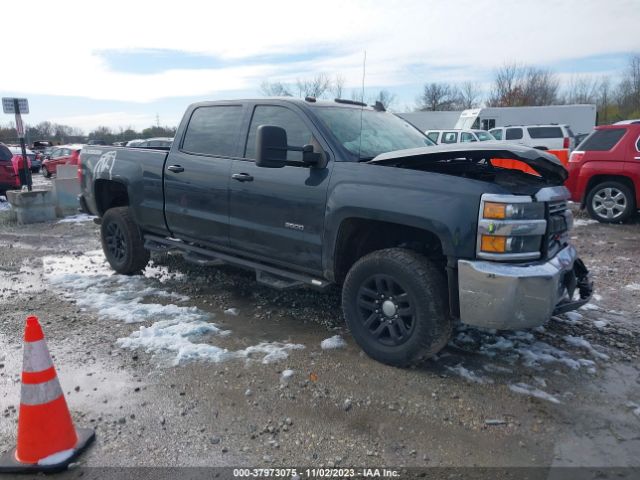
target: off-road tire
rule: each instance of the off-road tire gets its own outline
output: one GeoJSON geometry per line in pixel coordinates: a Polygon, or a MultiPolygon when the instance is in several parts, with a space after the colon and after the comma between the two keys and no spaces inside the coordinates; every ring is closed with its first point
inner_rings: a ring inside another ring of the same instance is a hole
{"type": "Polygon", "coordinates": [[[144,248],[144,241],[140,229],[131,217],[128,206],[108,209],[102,218],[101,229],[101,241],[105,256],[112,268],[118,273],[128,275],[140,273],[147,264],[150,258],[150,252],[144,248]]]}
{"type": "Polygon", "coordinates": [[[359,346],[373,359],[392,366],[405,367],[420,363],[434,355],[446,345],[451,335],[452,321],[448,313],[446,279],[444,274],[433,263],[423,256],[410,250],[401,248],[391,248],[373,252],[361,258],[351,267],[344,282],[342,294],[342,308],[348,327],[359,346]],[[378,298],[380,309],[371,311],[372,306],[368,299],[373,297],[372,293],[383,295],[396,305],[396,313],[413,311],[409,324],[406,317],[400,314],[400,319],[388,318],[388,311],[394,312],[392,305],[384,312],[382,298],[378,298]],[[396,333],[400,332],[401,342],[392,336],[392,327],[396,333]],[[404,334],[399,324],[400,320],[404,322],[404,334]],[[384,332],[376,337],[375,331],[380,329],[384,332]],[[387,288],[395,281],[395,294],[392,286],[387,288]],[[382,326],[385,321],[394,325],[382,326]],[[366,324],[375,315],[379,315],[375,319],[366,324]],[[384,338],[386,327],[388,338],[384,338]]]}
{"type": "Polygon", "coordinates": [[[602,223],[620,223],[625,221],[636,213],[636,206],[634,192],[628,186],[623,183],[614,181],[607,181],[598,184],[592,187],[589,192],[586,199],[586,207],[589,214],[592,218],[602,223]],[[624,197],[624,208],[620,213],[620,209],[616,207],[617,216],[610,218],[605,216],[608,209],[604,208],[604,211],[597,212],[595,203],[602,204],[598,199],[605,199],[607,190],[611,192],[611,197],[615,197],[619,194],[624,197]]]}

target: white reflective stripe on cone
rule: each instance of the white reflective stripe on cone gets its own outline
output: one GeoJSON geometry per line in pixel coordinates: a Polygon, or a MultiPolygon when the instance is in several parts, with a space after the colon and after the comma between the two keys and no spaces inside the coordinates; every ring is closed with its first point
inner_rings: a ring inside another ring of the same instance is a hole
{"type": "Polygon", "coordinates": [[[22,384],[21,389],[21,404],[28,405],[39,405],[48,403],[58,398],[64,394],[57,378],[51,379],[53,380],[38,384],[22,384]]]}
{"type": "Polygon", "coordinates": [[[53,366],[52,361],[45,341],[45,339],[34,342],[25,342],[24,346],[23,367],[23,372],[39,372],[48,369],[53,366]]]}

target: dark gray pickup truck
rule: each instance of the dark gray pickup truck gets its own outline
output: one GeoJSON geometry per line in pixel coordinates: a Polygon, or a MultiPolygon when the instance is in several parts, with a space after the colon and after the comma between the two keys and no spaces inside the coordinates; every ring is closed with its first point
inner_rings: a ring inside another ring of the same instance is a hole
{"type": "Polygon", "coordinates": [[[573,217],[567,207],[568,192],[562,185],[568,173],[554,156],[540,150],[500,143],[436,146],[418,129],[377,105],[373,108],[341,100],[322,102],[309,98],[247,100],[197,103],[188,107],[169,152],[92,145],[81,151],[81,208],[101,217],[101,235],[105,255],[114,270],[122,274],[136,274],[148,263],[150,251],[179,251],[187,260],[206,265],[228,263],[255,270],[258,281],[280,289],[306,285],[322,289],[334,284],[341,285],[343,314],[355,340],[369,356],[388,364],[406,366],[436,354],[448,341],[455,318],[469,325],[499,329],[519,329],[541,325],[553,315],[577,308],[588,301],[592,291],[587,271],[568,239],[573,217]],[[491,158],[516,159],[534,169],[539,175],[493,166],[491,158]]]}

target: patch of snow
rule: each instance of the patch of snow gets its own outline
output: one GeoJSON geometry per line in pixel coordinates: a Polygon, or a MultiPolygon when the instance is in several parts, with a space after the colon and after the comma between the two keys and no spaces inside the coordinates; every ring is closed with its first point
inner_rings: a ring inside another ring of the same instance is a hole
{"type": "Polygon", "coordinates": [[[233,308],[224,309],[224,314],[232,316],[238,316],[239,314],[239,310],[236,308],[231,307],[233,308]]]}
{"type": "Polygon", "coordinates": [[[596,301],[602,301],[603,297],[600,295],[596,293],[593,294],[593,299],[596,301]]]}
{"type": "Polygon", "coordinates": [[[609,356],[596,350],[587,340],[581,337],[577,337],[569,335],[562,337],[569,345],[587,350],[591,355],[597,358],[604,360],[609,360],[609,356]]]}
{"type": "Polygon", "coordinates": [[[492,364],[483,364],[483,369],[488,372],[495,373],[513,373],[513,370],[509,368],[496,365],[492,364]]]}
{"type": "Polygon", "coordinates": [[[575,311],[569,311],[564,314],[568,319],[576,323],[583,319],[583,315],[575,311]]]}
{"type": "Polygon", "coordinates": [[[71,458],[74,453],[74,449],[68,449],[70,450],[65,450],[48,456],[39,460],[37,464],[41,466],[49,466],[56,465],[62,463],[71,458]]]}
{"type": "Polygon", "coordinates": [[[165,283],[170,280],[182,280],[186,277],[182,272],[172,272],[170,273],[168,268],[164,266],[158,265],[157,266],[152,260],[143,271],[143,275],[147,278],[158,280],[161,283],[165,283]]]}
{"type": "Polygon", "coordinates": [[[108,266],[102,252],[98,250],[81,255],[43,256],[43,270],[45,280],[80,307],[95,311],[102,317],[129,323],[154,321],[151,326],[142,326],[128,337],[118,339],[117,343],[121,348],[135,349],[139,348],[151,353],[170,353],[175,355],[173,361],[176,365],[187,361],[198,360],[220,362],[232,359],[258,359],[266,364],[287,358],[290,350],[306,348],[302,345],[286,343],[264,342],[235,352],[207,343],[196,343],[192,340],[205,335],[221,336],[230,334],[209,321],[211,314],[195,307],[179,306],[173,303],[163,304],[150,302],[151,298],[157,297],[180,302],[188,301],[189,297],[162,290],[150,285],[151,279],[161,280],[169,275],[162,267],[152,267],[146,271],[146,276],[133,277],[114,274],[108,266]]]}
{"type": "Polygon", "coordinates": [[[597,320],[592,322],[597,329],[602,329],[608,325],[610,323],[606,320],[597,320]]]}
{"type": "Polygon", "coordinates": [[[455,374],[471,382],[480,384],[493,383],[491,379],[481,376],[472,371],[469,370],[460,364],[454,366],[447,366],[446,369],[455,374]]]}
{"type": "Polygon", "coordinates": [[[598,306],[591,303],[588,303],[579,308],[582,308],[586,310],[602,310],[601,307],[598,306]]]}
{"type": "Polygon", "coordinates": [[[282,371],[281,375],[281,379],[286,380],[290,379],[293,375],[294,375],[295,371],[290,369],[285,369],[287,370],[282,371]]]}
{"type": "Polygon", "coordinates": [[[640,291],[640,284],[636,283],[632,283],[624,286],[625,289],[633,291],[640,291]]]}
{"type": "Polygon", "coordinates": [[[336,349],[345,348],[347,345],[346,341],[339,335],[334,336],[326,339],[322,341],[320,345],[323,350],[336,349]]]}
{"type": "Polygon", "coordinates": [[[509,389],[513,392],[538,398],[557,404],[561,403],[557,398],[550,394],[537,388],[525,383],[518,383],[516,384],[510,384],[509,389]]]}
{"type": "Polygon", "coordinates": [[[83,213],[79,213],[81,214],[78,214],[66,217],[58,221],[57,223],[80,223],[84,222],[93,221],[94,218],[98,218],[96,216],[90,215],[83,213]]]}
{"type": "Polygon", "coordinates": [[[10,210],[12,208],[10,204],[5,196],[0,196],[0,211],[6,210],[10,210]]]}
{"type": "Polygon", "coordinates": [[[573,223],[574,227],[580,227],[598,223],[598,221],[597,220],[589,219],[574,219],[573,223]]]}

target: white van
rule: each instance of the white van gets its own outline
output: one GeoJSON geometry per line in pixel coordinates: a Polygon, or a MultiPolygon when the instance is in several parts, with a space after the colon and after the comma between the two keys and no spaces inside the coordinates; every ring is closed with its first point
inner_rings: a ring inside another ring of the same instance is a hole
{"type": "Polygon", "coordinates": [[[483,130],[460,130],[451,129],[447,130],[429,130],[425,132],[428,138],[438,144],[447,144],[472,142],[495,141],[495,138],[490,133],[483,130]]]}
{"type": "Polygon", "coordinates": [[[568,125],[546,124],[548,125],[519,125],[495,128],[489,131],[497,140],[524,145],[543,150],[554,150],[567,149],[572,150],[575,146],[574,134],[568,125]]]}

